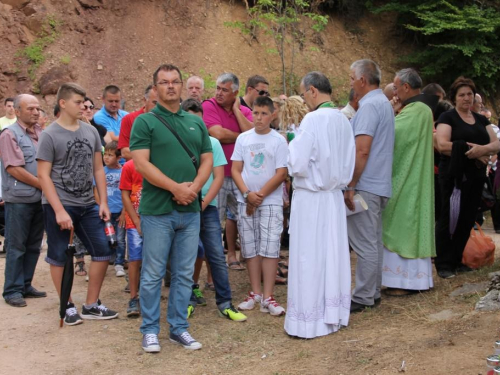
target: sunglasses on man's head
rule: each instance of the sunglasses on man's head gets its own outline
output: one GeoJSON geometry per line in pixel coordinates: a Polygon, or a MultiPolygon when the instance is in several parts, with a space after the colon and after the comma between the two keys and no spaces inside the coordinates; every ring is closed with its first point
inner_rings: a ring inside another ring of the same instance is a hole
{"type": "Polygon", "coordinates": [[[94,109],[94,105],[91,105],[87,106],[89,105],[84,105],[85,110],[92,109],[94,109]]]}

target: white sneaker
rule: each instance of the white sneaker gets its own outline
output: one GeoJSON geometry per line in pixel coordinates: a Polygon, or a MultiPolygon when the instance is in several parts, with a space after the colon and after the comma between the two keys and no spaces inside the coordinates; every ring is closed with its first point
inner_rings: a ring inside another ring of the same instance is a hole
{"type": "Polygon", "coordinates": [[[250,291],[247,297],[243,302],[238,305],[238,309],[241,310],[250,310],[254,309],[256,303],[261,303],[262,299],[262,295],[256,294],[250,291]]]}
{"type": "Polygon", "coordinates": [[[122,265],[115,265],[116,278],[117,277],[124,277],[126,274],[122,265]]]}
{"type": "Polygon", "coordinates": [[[274,316],[280,316],[285,314],[285,309],[280,305],[276,302],[273,296],[271,296],[261,302],[260,312],[269,313],[274,316]]]}

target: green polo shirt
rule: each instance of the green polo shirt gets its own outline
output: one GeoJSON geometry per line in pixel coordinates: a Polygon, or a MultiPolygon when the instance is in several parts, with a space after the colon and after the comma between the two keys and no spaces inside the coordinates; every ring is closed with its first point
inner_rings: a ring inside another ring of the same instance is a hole
{"type": "MultiPolygon", "coordinates": [[[[193,181],[197,174],[193,164],[187,153],[176,138],[166,126],[151,114],[141,114],[135,121],[132,128],[130,140],[130,150],[150,149],[150,162],[169,178],[179,183],[193,181]]],[[[207,129],[202,119],[181,109],[176,113],[172,113],[158,103],[152,111],[165,119],[181,138],[200,163],[200,154],[212,152],[212,148],[207,129]]],[[[196,212],[201,210],[197,199],[187,206],[179,205],[172,199],[173,195],[168,191],[154,186],[144,179],[139,211],[140,215],[157,215],[168,214],[174,210],[182,212],[196,212]]]]}

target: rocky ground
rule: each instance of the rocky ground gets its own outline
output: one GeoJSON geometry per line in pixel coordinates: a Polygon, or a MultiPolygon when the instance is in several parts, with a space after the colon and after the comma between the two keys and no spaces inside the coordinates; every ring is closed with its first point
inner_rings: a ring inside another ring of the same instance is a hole
{"type": "MultiPolygon", "coordinates": [[[[258,374],[397,374],[401,373],[438,375],[459,374],[485,374],[485,358],[493,352],[493,344],[499,335],[499,311],[480,312],[473,310],[480,297],[484,295],[489,281],[488,273],[499,269],[498,261],[494,266],[446,280],[435,277],[435,288],[429,292],[405,297],[383,297],[380,307],[352,316],[348,327],[333,335],[312,340],[292,339],[283,331],[283,318],[275,318],[257,311],[248,312],[248,322],[236,323],[220,318],[216,310],[213,292],[205,291],[209,306],[198,308],[190,323],[190,333],[205,345],[200,351],[190,352],[168,342],[165,312],[168,287],[162,290],[161,354],[145,354],[140,347],[139,319],[127,319],[125,315],[127,296],[123,291],[125,280],[114,276],[114,269],[110,265],[102,294],[102,300],[110,307],[120,311],[119,319],[108,321],[87,321],[79,326],[59,328],[58,299],[51,283],[47,265],[41,255],[36,274],[35,286],[49,293],[47,298],[28,301],[28,307],[15,309],[0,301],[0,342],[1,374],[73,374],[88,373],[111,374],[136,374],[145,372],[155,374],[224,374],[235,373],[258,374]]],[[[249,288],[246,272],[230,271],[230,279],[235,301],[240,302],[249,288]]],[[[84,278],[75,276],[74,296],[77,306],[81,306],[85,298],[86,283],[84,278]]],[[[286,303],[286,286],[277,286],[276,300],[286,303]]],[[[3,284],[4,258],[0,258],[0,285],[3,284]]],[[[495,235],[487,226],[486,232],[500,245],[500,235],[495,235]]]]}

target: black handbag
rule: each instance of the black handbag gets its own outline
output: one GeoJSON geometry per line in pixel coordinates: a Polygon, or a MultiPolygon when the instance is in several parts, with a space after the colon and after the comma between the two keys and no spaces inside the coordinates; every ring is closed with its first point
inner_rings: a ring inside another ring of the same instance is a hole
{"type": "Polygon", "coordinates": [[[493,189],[491,185],[491,182],[487,179],[483,187],[481,201],[481,206],[480,208],[482,212],[487,211],[492,209],[495,204],[496,200],[495,196],[493,193],[493,189]]]}

